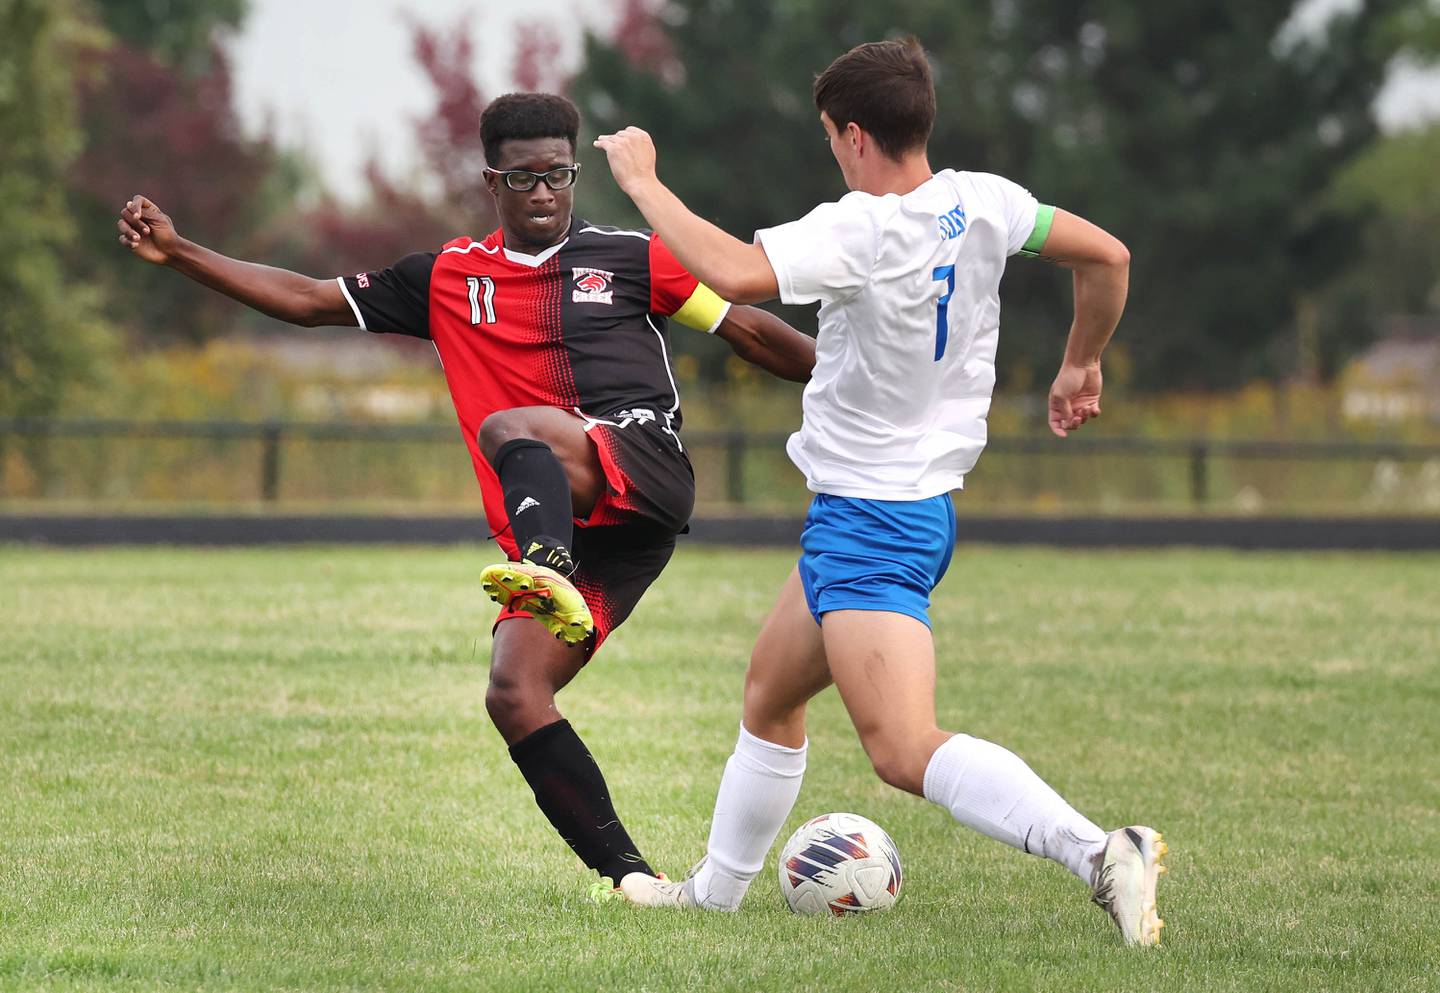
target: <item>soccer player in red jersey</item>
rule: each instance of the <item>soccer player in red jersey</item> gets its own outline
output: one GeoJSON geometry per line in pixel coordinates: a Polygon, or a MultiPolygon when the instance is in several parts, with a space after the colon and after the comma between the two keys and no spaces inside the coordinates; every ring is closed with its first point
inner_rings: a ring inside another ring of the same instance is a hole
{"type": "Polygon", "coordinates": [[[118,221],[119,241],[143,260],[163,265],[273,317],[302,326],[344,326],[430,338],[436,347],[474,465],[492,533],[511,561],[482,572],[483,588],[504,605],[495,628],[486,708],[549,821],[585,864],[615,884],[632,871],[652,873],[616,814],[602,773],[578,735],[556,708],[555,694],[570,682],[664,568],[694,506],[694,473],[679,435],[681,414],[667,346],[666,318],[723,337],[740,356],[786,379],[807,380],[814,362],[814,341],[763,310],[728,305],[686,271],[650,232],[603,227],[572,216],[578,112],[568,99],[548,94],[518,93],[492,101],[480,118],[481,134],[501,226],[481,240],[460,236],[436,251],[407,255],[388,268],[324,280],[223,256],[179,236],[169,217],[142,195],[127,202],[118,221]]]}

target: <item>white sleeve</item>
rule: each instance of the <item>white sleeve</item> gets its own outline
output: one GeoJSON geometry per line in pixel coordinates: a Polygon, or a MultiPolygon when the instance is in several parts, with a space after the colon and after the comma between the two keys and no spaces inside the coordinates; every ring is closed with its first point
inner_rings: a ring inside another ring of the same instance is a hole
{"type": "Polygon", "coordinates": [[[842,299],[856,292],[867,282],[876,261],[877,239],[874,219],[859,204],[842,202],[820,204],[803,218],[775,227],[758,230],[754,238],[763,248],[776,275],[781,301],[787,304],[804,304],[842,299]]]}
{"type": "Polygon", "coordinates": [[[997,209],[1007,228],[1007,255],[1015,255],[1021,250],[1035,228],[1038,204],[1037,199],[1025,188],[1010,180],[998,175],[986,173],[969,173],[969,177],[977,190],[997,209]]]}

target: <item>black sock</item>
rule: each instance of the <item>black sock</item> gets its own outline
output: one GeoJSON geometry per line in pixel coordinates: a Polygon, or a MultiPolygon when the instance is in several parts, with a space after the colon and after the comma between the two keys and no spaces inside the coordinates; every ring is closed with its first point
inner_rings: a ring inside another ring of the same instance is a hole
{"type": "Polygon", "coordinates": [[[537,538],[543,538],[569,549],[573,541],[573,514],[571,488],[563,467],[548,444],[534,439],[516,439],[504,443],[496,452],[492,463],[500,480],[512,533],[522,558],[532,558],[531,546],[537,538]]]}
{"type": "Polygon", "coordinates": [[[637,871],[654,874],[621,824],[608,795],[608,788],[599,767],[567,720],[561,720],[535,731],[510,747],[510,754],[534,792],[537,804],[563,839],[587,866],[617,883],[627,873],[637,871]]]}

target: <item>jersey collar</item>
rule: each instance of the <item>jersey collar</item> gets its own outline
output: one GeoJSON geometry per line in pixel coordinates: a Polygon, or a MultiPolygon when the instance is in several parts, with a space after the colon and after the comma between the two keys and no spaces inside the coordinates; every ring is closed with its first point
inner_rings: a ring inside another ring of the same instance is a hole
{"type": "Polygon", "coordinates": [[[503,228],[499,230],[501,244],[506,260],[532,268],[537,268],[560,251],[568,241],[571,233],[575,230],[576,218],[572,215],[571,225],[563,239],[536,255],[531,255],[516,251],[504,246],[504,237],[503,228]]]}

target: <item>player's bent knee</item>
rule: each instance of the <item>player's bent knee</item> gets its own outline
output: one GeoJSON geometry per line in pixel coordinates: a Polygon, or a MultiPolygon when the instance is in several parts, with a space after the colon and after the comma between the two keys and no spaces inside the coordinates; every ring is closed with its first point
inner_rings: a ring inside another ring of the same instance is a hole
{"type": "Polygon", "coordinates": [[[759,672],[753,662],[745,677],[743,710],[748,715],[763,716],[767,722],[784,722],[798,715],[803,715],[804,701],[796,698],[781,681],[759,672]]]}
{"type": "Polygon", "coordinates": [[[873,768],[881,780],[892,787],[917,795],[923,795],[924,774],[927,761],[922,749],[895,745],[876,747],[866,745],[873,768]]]}
{"type": "Polygon", "coordinates": [[[492,459],[500,447],[507,441],[514,437],[521,428],[521,419],[508,409],[491,413],[483,420],[478,433],[478,440],[482,452],[488,460],[492,459]]]}
{"type": "Polygon", "coordinates": [[[747,707],[754,705],[762,707],[769,703],[770,689],[770,683],[757,669],[756,663],[753,657],[745,675],[743,691],[744,702],[747,707]]]}
{"type": "Polygon", "coordinates": [[[902,761],[893,761],[888,759],[881,761],[877,760],[872,763],[879,778],[888,785],[903,791],[919,795],[923,792],[923,774],[920,778],[914,775],[910,764],[902,761]]]}
{"type": "Polygon", "coordinates": [[[478,433],[478,442],[482,453],[492,464],[499,450],[509,442],[516,441],[532,440],[538,445],[545,445],[544,441],[536,437],[538,433],[531,417],[525,408],[494,411],[483,420],[478,433]]]}
{"type": "Polygon", "coordinates": [[[521,701],[520,695],[510,686],[498,685],[493,682],[487,688],[485,699],[486,710],[492,721],[498,726],[505,722],[519,709],[521,701]]]}
{"type": "Polygon", "coordinates": [[[521,726],[532,722],[532,715],[546,711],[553,702],[553,695],[536,687],[528,686],[517,680],[505,678],[496,679],[493,675],[487,688],[485,700],[487,713],[496,727],[504,734],[521,726]]]}

